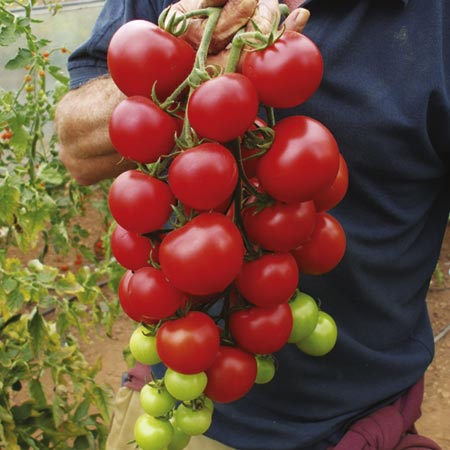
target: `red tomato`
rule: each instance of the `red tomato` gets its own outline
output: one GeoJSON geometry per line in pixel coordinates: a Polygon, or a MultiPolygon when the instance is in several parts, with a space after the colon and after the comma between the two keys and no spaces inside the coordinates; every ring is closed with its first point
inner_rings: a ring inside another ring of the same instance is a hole
{"type": "Polygon", "coordinates": [[[349,178],[348,177],[348,168],[345,160],[341,153],[340,158],[339,170],[336,177],[332,185],[325,191],[321,193],[314,198],[314,203],[316,207],[317,211],[325,211],[330,209],[334,207],[344,198],[346,193],[348,189],[349,178]]]}
{"type": "Polygon", "coordinates": [[[126,268],[134,271],[142,267],[151,265],[150,260],[158,262],[158,251],[159,243],[153,244],[151,239],[136,233],[127,230],[118,225],[117,224],[111,235],[111,248],[113,255],[119,264],[126,268]]]}
{"type": "Polygon", "coordinates": [[[137,270],[129,280],[128,291],[129,299],[132,306],[140,315],[143,322],[152,322],[172,316],[182,305],[184,301],[184,294],[171,285],[160,270],[152,267],[144,267],[137,270]]]}
{"type": "Polygon", "coordinates": [[[178,127],[175,119],[157,106],[153,101],[146,97],[140,96],[134,96],[126,99],[119,103],[113,111],[110,118],[109,125],[109,135],[114,148],[122,155],[128,159],[145,164],[155,162],[160,157],[165,154],[169,154],[175,144],[175,136],[178,127]]]}
{"type": "Polygon", "coordinates": [[[194,90],[188,102],[187,115],[192,127],[200,136],[223,143],[229,141],[242,135],[253,123],[256,117],[259,105],[256,90],[248,78],[238,73],[226,73],[203,83],[194,90]]]}
{"type": "Polygon", "coordinates": [[[171,206],[174,201],[174,197],[166,183],[137,170],[129,170],[121,174],[115,179],[111,185],[108,196],[108,201],[110,210],[113,217],[119,225],[128,230],[136,233],[143,234],[158,230],[166,223],[172,212],[171,206]]]}
{"type": "Polygon", "coordinates": [[[184,204],[197,210],[209,210],[217,207],[229,199],[235,189],[238,179],[238,167],[235,159],[229,150],[221,144],[207,142],[191,148],[176,156],[169,168],[168,177],[169,186],[176,197],[184,204]]]}
{"type": "Polygon", "coordinates": [[[194,295],[207,295],[223,291],[234,279],[239,272],[243,263],[244,247],[241,235],[235,224],[227,217],[219,213],[201,213],[183,226],[167,234],[161,243],[159,255],[162,270],[173,285],[184,292],[194,295]]]}
{"type": "Polygon", "coordinates": [[[191,72],[195,59],[195,51],[187,42],[172,35],[151,22],[144,20],[132,20],[121,26],[114,34],[110,42],[107,53],[107,62],[109,71],[114,82],[126,96],[141,95],[147,97],[151,96],[152,88],[155,83],[156,94],[159,100],[163,100],[171,94],[191,72]]]}
{"type": "Polygon", "coordinates": [[[306,243],[291,252],[296,259],[298,267],[301,272],[313,275],[319,275],[330,271],[337,266],[345,254],[346,244],[346,235],[339,221],[328,213],[322,212],[317,214],[316,225],[310,240],[306,243]]]}
{"type": "Polygon", "coordinates": [[[237,311],[231,314],[229,322],[231,334],[239,346],[251,353],[256,354],[270,354],[280,350],[288,341],[293,325],[293,319],[291,309],[288,303],[283,303],[269,308],[253,307],[246,309],[237,311]]]}
{"type": "Polygon", "coordinates": [[[164,364],[173,370],[185,374],[195,374],[206,370],[212,365],[218,353],[220,345],[220,341],[219,330],[214,321],[207,314],[197,311],[189,311],[185,317],[168,321],[162,324],[157,333],[156,338],[157,352],[164,364]]]}
{"type": "Polygon", "coordinates": [[[248,261],[244,263],[240,272],[236,279],[236,286],[241,295],[247,300],[255,305],[262,307],[271,307],[288,301],[297,289],[299,279],[298,268],[294,257],[289,253],[277,253],[275,254],[266,254],[252,261],[248,261]]]}
{"type": "Polygon", "coordinates": [[[131,301],[128,291],[129,287],[129,282],[134,273],[130,270],[127,270],[123,275],[119,283],[118,290],[118,295],[120,304],[125,314],[133,320],[137,322],[142,322],[142,318],[141,314],[131,301]]]}
{"type": "Polygon", "coordinates": [[[321,53],[314,42],[304,35],[293,31],[285,31],[283,35],[270,46],[262,50],[247,52],[243,62],[242,72],[252,81],[258,93],[261,103],[278,108],[286,108],[293,107],[304,102],[313,95],[319,86],[323,75],[323,61],[321,53]]]}
{"type": "Polygon", "coordinates": [[[316,120],[306,116],[291,116],[279,121],[275,126],[275,138],[271,149],[261,158],[257,168],[257,176],[264,191],[279,201],[291,203],[313,200],[317,195],[330,187],[335,179],[338,171],[340,154],[337,144],[331,132],[322,124],[316,120]]]}
{"type": "Polygon", "coordinates": [[[249,239],[263,248],[267,250],[279,252],[289,251],[297,247],[308,240],[312,233],[315,225],[316,215],[315,205],[313,201],[299,202],[287,204],[277,201],[260,210],[256,206],[245,208],[242,212],[244,227],[249,239]]]}
{"type": "Polygon", "coordinates": [[[215,402],[226,403],[238,400],[248,393],[254,384],[257,372],[257,364],[254,356],[238,348],[227,346],[221,346],[218,354],[213,364],[206,371],[208,382],[204,392],[206,396],[215,402]]]}

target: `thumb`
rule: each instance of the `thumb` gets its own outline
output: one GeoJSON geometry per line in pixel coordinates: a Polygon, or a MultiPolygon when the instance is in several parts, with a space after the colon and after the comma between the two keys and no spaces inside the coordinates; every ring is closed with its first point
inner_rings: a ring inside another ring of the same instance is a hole
{"type": "Polygon", "coordinates": [[[310,12],[302,7],[291,12],[285,20],[284,24],[287,30],[295,31],[301,33],[306,25],[308,21],[310,16],[310,12]]]}

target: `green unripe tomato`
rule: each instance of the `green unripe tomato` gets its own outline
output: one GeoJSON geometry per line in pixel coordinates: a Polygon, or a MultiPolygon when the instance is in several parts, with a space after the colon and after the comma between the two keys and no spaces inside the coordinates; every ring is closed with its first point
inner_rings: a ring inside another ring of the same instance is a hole
{"type": "Polygon", "coordinates": [[[139,362],[146,365],[151,365],[159,363],[161,361],[157,352],[156,347],[156,337],[152,335],[149,335],[149,331],[143,326],[138,326],[133,332],[130,338],[129,345],[130,351],[133,357],[139,362]]]}
{"type": "Polygon", "coordinates": [[[256,384],[265,384],[270,382],[274,378],[276,369],[275,368],[275,363],[273,358],[269,356],[256,356],[257,368],[257,373],[255,381],[256,384]]]}
{"type": "Polygon", "coordinates": [[[174,414],[175,425],[182,430],[186,434],[190,436],[204,434],[210,427],[212,420],[212,411],[208,408],[204,407],[199,409],[193,409],[181,403],[175,411],[174,414]]]}
{"type": "Polygon", "coordinates": [[[304,339],[311,334],[316,326],[318,319],[319,308],[315,300],[307,294],[299,291],[289,302],[289,305],[291,309],[293,318],[293,325],[291,333],[288,340],[289,343],[296,343],[304,339]]]}
{"type": "Polygon", "coordinates": [[[164,378],[164,384],[170,394],[178,400],[183,401],[188,401],[193,400],[202,394],[207,384],[207,376],[205,372],[201,372],[194,374],[183,374],[168,368],[166,371],[164,378]]]}
{"type": "Polygon", "coordinates": [[[191,436],[182,431],[176,424],[175,418],[173,416],[170,420],[173,427],[174,433],[171,441],[167,449],[168,450],[182,450],[190,443],[191,436]]]}
{"type": "Polygon", "coordinates": [[[158,419],[147,414],[140,415],[135,423],[134,430],[134,435],[136,442],[140,449],[145,450],[165,450],[171,441],[174,433],[172,425],[168,420],[158,419]]]}
{"type": "Polygon", "coordinates": [[[305,353],[312,356],[322,356],[330,352],[333,348],[337,340],[337,327],[333,318],[328,314],[320,310],[319,312],[317,324],[312,333],[304,339],[295,344],[296,346],[305,353]]]}
{"type": "Polygon", "coordinates": [[[143,410],[148,414],[155,417],[165,416],[167,414],[176,406],[176,399],[168,392],[166,388],[153,385],[151,383],[143,386],[140,392],[140,403],[143,410]]]}

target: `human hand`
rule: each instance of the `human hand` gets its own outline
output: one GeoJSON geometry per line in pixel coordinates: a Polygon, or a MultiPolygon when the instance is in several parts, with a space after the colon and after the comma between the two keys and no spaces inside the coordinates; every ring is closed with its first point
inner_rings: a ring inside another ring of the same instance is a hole
{"type": "MultiPolygon", "coordinates": [[[[269,34],[273,29],[273,24],[280,22],[280,6],[278,0],[245,0],[241,1],[231,0],[181,0],[171,7],[171,14],[180,15],[200,8],[224,6],[215,29],[209,52],[208,63],[225,67],[229,54],[229,44],[238,30],[245,28],[247,32],[254,30],[254,23],[263,34],[269,34]]],[[[286,30],[302,32],[310,16],[309,11],[303,8],[296,8],[305,0],[291,0],[285,2],[292,10],[283,23],[286,30]]],[[[194,47],[198,48],[206,22],[207,18],[190,19],[186,32],[182,37],[194,47]]]]}

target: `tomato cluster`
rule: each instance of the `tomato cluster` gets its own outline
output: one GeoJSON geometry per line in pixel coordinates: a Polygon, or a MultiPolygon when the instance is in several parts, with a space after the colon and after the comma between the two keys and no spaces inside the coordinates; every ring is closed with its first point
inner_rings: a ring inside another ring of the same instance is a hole
{"type": "Polygon", "coordinates": [[[206,432],[212,420],[214,402],[233,402],[245,396],[255,384],[269,383],[275,374],[275,353],[289,343],[311,356],[322,356],[332,350],[337,338],[337,327],[332,317],[320,309],[315,299],[299,289],[301,273],[320,275],[333,269],[344,257],[346,236],[340,223],[328,212],[344,198],[348,184],[348,168],[332,134],[323,124],[307,116],[293,116],[267,124],[257,115],[262,104],[270,113],[273,108],[288,108],[304,102],[318,89],[324,67],[320,52],[313,42],[299,33],[286,31],[261,48],[245,53],[240,71],[221,72],[204,64],[201,55],[180,38],[160,27],[140,19],[124,24],[113,36],[108,51],[108,64],[113,81],[127,96],[113,111],[109,125],[111,141],[118,152],[138,165],[113,180],[108,197],[110,210],[116,224],[111,237],[112,254],[126,270],[119,284],[118,295],[123,311],[138,324],[130,339],[130,351],[137,361],[150,365],[162,362],[167,368],[163,379],[154,379],[141,390],[141,405],[145,412],[135,423],[135,440],[142,450],[183,449],[191,436],[206,432]]]}

